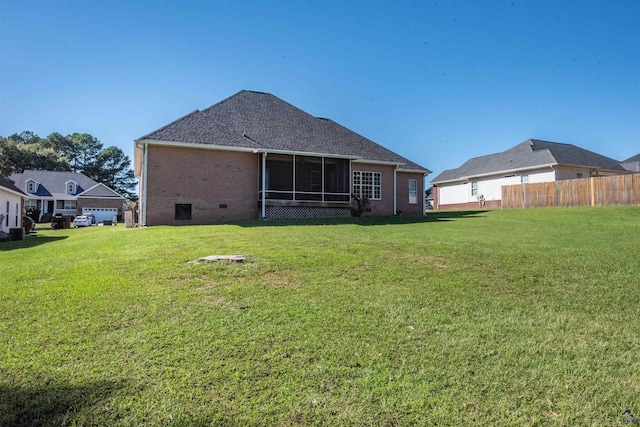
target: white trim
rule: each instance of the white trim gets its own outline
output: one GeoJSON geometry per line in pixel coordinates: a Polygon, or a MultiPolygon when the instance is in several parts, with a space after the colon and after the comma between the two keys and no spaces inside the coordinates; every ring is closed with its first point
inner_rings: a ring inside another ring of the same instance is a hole
{"type": "Polygon", "coordinates": [[[136,144],[144,142],[148,146],[149,144],[153,145],[166,146],[180,148],[197,148],[210,150],[231,151],[248,152],[256,154],[261,153],[286,154],[319,157],[341,158],[348,159],[360,159],[360,157],[352,155],[345,155],[314,152],[301,151],[283,150],[245,147],[229,146],[225,146],[203,143],[198,143],[176,142],[157,140],[136,140],[136,144]]]}
{"type": "Polygon", "coordinates": [[[147,218],[147,192],[148,184],[147,186],[148,176],[148,148],[149,150],[148,144],[144,143],[143,154],[143,194],[141,195],[143,202],[142,206],[143,210],[141,217],[142,221],[142,226],[146,226],[147,218]]]}
{"type": "Polygon", "coordinates": [[[370,160],[360,157],[352,157],[354,163],[366,163],[370,164],[387,165],[395,166],[397,167],[403,165],[403,163],[393,162],[388,161],[370,160]]]}
{"type": "Polygon", "coordinates": [[[74,181],[73,180],[69,180],[65,182],[65,193],[71,195],[75,195],[75,192],[76,194],[78,184],[74,181]],[[72,191],[70,193],[69,190],[69,183],[72,183],[73,185],[72,191]]]}

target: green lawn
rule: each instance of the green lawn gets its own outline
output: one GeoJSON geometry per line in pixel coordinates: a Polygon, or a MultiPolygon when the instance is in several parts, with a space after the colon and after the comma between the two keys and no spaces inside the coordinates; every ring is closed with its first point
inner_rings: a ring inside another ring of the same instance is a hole
{"type": "Polygon", "coordinates": [[[52,425],[97,426],[173,425],[183,426],[238,425],[292,426],[301,425],[619,425],[627,408],[640,420],[640,207],[474,211],[470,212],[431,212],[424,218],[355,219],[346,221],[262,222],[236,225],[126,229],[122,226],[40,231],[23,242],[0,242],[0,426],[52,425]],[[187,261],[211,254],[243,254],[249,259],[243,264],[194,264],[187,261]]]}

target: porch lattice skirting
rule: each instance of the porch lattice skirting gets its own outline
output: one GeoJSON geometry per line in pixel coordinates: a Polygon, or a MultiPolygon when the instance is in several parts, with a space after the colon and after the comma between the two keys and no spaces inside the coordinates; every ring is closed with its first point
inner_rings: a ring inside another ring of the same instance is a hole
{"type": "Polygon", "coordinates": [[[265,214],[267,219],[289,219],[312,218],[337,218],[350,217],[351,215],[349,207],[321,207],[299,206],[287,206],[269,205],[265,207],[265,214]]]}

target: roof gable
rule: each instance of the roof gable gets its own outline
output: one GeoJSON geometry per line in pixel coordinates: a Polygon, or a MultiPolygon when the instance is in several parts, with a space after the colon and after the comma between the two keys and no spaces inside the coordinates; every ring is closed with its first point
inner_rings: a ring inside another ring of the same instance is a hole
{"type": "Polygon", "coordinates": [[[555,165],[578,166],[598,169],[625,172],[624,168],[615,160],[581,148],[574,145],[530,139],[502,152],[470,159],[458,168],[444,171],[430,182],[434,183],[452,181],[483,175],[498,174],[509,171],[531,169],[555,165]]]}
{"type": "Polygon", "coordinates": [[[22,173],[12,174],[10,177],[15,183],[17,187],[26,190],[26,183],[29,181],[34,181],[39,183],[35,193],[29,193],[34,196],[45,197],[52,197],[60,199],[68,199],[80,194],[95,186],[99,183],[81,173],[61,171],[26,170],[22,173]],[[67,184],[72,181],[75,185],[75,190],[74,194],[67,193],[67,184]]]}
{"type": "Polygon", "coordinates": [[[99,198],[116,198],[123,199],[125,198],[107,186],[101,183],[97,183],[97,184],[90,188],[79,194],[78,195],[79,198],[88,198],[92,197],[99,198]]]}
{"type": "Polygon", "coordinates": [[[27,195],[15,185],[13,181],[7,178],[0,176],[0,188],[1,188],[12,193],[16,193],[18,195],[26,198],[27,195]]]}
{"type": "Polygon", "coordinates": [[[271,94],[259,92],[242,91],[201,111],[197,110],[139,139],[139,141],[168,141],[247,149],[342,156],[366,160],[401,164],[406,169],[413,169],[424,172],[428,170],[352,131],[330,120],[315,117],[271,94]]]}

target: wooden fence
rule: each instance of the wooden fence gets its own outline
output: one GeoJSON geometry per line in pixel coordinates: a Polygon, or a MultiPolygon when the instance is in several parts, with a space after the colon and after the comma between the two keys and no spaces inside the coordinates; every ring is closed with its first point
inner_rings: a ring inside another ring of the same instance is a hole
{"type": "Polygon", "coordinates": [[[502,186],[502,208],[566,207],[579,206],[640,205],[640,174],[627,174],[611,176],[597,177],[550,182],[502,186]]]}

